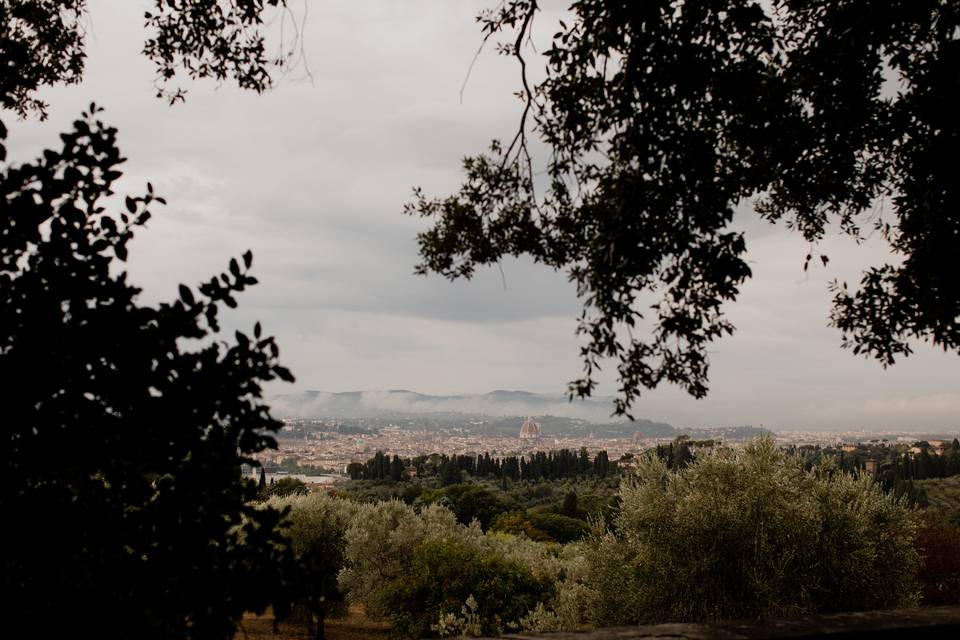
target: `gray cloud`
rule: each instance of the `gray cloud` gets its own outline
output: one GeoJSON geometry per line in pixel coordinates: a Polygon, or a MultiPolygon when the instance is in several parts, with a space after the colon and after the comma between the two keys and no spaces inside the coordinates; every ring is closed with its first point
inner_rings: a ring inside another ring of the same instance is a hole
{"type": "MultiPolygon", "coordinates": [[[[457,187],[461,157],[484,150],[490,138],[509,138],[518,122],[516,66],[489,51],[479,59],[460,105],[459,90],[481,38],[472,17],[491,2],[402,1],[357,3],[344,0],[312,3],[305,43],[314,82],[287,80],[261,97],[209,82],[190,86],[187,103],[171,108],[153,98],[151,65],[142,58],[141,3],[91,2],[90,58],[84,84],[45,91],[52,113],[48,122],[10,122],[9,157],[26,159],[57,143],[59,134],[92,99],[106,107],[105,119],[119,128],[122,148],[129,159],[121,191],[139,192],[149,179],[171,202],[133,242],[130,272],[147,302],[174,297],[179,282],[196,283],[223,269],[230,257],[252,248],[261,285],[242,297],[240,309],[227,315],[227,327],[249,328],[257,318],[278,338],[285,360],[299,377],[294,389],[361,389],[408,388],[429,393],[475,393],[502,387],[560,394],[580,372],[574,328],[579,305],[566,276],[522,260],[505,262],[506,290],[496,269],[482,271],[471,283],[414,277],[415,235],[425,223],[399,215],[413,185],[441,195],[457,187]]],[[[959,429],[958,357],[920,345],[915,356],[888,370],[839,350],[839,334],[827,326],[829,278],[856,280],[862,266],[887,259],[886,248],[874,241],[861,248],[848,240],[832,238],[821,246],[832,262],[805,275],[800,266],[809,248],[801,239],[764,222],[742,206],[735,224],[746,232],[754,276],[729,312],[740,331],[712,347],[712,389],[709,398],[698,402],[669,387],[643,396],[636,415],[684,426],[761,423],[774,428],[856,428],[959,429]]],[[[616,393],[613,364],[602,371],[600,393],[616,393]]]]}

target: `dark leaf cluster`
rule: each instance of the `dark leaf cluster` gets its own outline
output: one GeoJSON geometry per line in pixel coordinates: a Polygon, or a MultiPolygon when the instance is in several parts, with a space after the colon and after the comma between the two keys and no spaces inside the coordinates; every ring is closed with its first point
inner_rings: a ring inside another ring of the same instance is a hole
{"type": "Polygon", "coordinates": [[[154,8],[144,13],[145,25],[151,33],[145,43],[144,52],[156,65],[159,82],[157,96],[166,98],[172,103],[185,98],[183,89],[169,89],[167,83],[173,80],[178,72],[185,72],[190,79],[211,78],[220,81],[233,78],[241,89],[249,89],[260,93],[271,86],[270,68],[284,65],[289,55],[281,50],[276,56],[268,56],[262,31],[264,10],[267,6],[286,10],[286,0],[155,0],[154,8]]]}

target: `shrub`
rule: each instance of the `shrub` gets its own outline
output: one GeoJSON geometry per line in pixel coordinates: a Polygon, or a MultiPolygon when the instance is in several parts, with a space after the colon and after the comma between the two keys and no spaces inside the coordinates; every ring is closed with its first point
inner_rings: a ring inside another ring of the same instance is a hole
{"type": "Polygon", "coordinates": [[[529,519],[535,528],[548,536],[550,540],[561,543],[566,543],[580,540],[590,532],[590,526],[582,520],[555,513],[532,513],[529,519]]]}
{"type": "Polygon", "coordinates": [[[423,492],[416,501],[417,504],[427,504],[436,503],[447,504],[454,513],[460,523],[467,525],[476,518],[482,529],[487,530],[499,514],[506,512],[515,507],[514,503],[507,498],[502,497],[483,486],[471,483],[462,483],[452,485],[433,491],[423,492]]]}
{"type": "Polygon", "coordinates": [[[496,532],[504,533],[514,535],[525,535],[531,540],[544,542],[552,540],[549,535],[535,527],[523,511],[510,511],[498,515],[492,524],[491,529],[496,532]]]}
{"type": "Polygon", "coordinates": [[[642,462],[633,478],[624,480],[615,531],[593,540],[588,555],[595,622],[606,625],[795,615],[800,613],[885,608],[916,604],[918,555],[914,547],[915,526],[908,509],[869,480],[855,478],[824,466],[805,473],[800,462],[778,450],[770,439],[762,439],[740,450],[725,449],[699,458],[685,469],[673,474],[656,458],[642,462]]]}
{"type": "Polygon", "coordinates": [[[454,515],[449,509],[437,504],[424,507],[419,514],[410,506],[396,500],[377,504],[359,504],[351,526],[346,530],[345,569],[340,573],[339,581],[349,600],[364,604],[367,614],[376,619],[390,619],[392,612],[385,598],[385,589],[392,580],[402,580],[409,574],[413,549],[425,541],[457,538],[478,545],[483,535],[478,527],[465,527],[458,524],[454,515]]]}
{"type": "Polygon", "coordinates": [[[265,490],[262,491],[263,497],[276,497],[281,498],[291,496],[304,496],[309,493],[304,482],[296,478],[285,477],[277,480],[268,485],[265,490]]]}
{"type": "Polygon", "coordinates": [[[498,634],[509,628],[517,628],[521,619],[540,602],[548,597],[551,586],[549,581],[535,578],[530,570],[517,561],[505,559],[496,554],[451,538],[445,541],[427,541],[415,546],[408,574],[389,582],[385,589],[384,602],[391,612],[391,618],[397,631],[405,637],[425,637],[437,632],[438,621],[446,614],[463,611],[471,598],[470,613],[476,618],[475,626],[482,634],[498,634]]]}
{"type": "Polygon", "coordinates": [[[484,534],[475,520],[469,527],[458,523],[454,514],[443,505],[425,505],[419,513],[397,500],[376,505],[360,504],[346,533],[345,567],[338,582],[350,601],[363,604],[371,617],[392,620],[402,634],[466,634],[489,633],[507,629],[549,625],[550,630],[572,630],[583,618],[582,598],[575,600],[585,575],[583,555],[577,546],[544,545],[523,537],[494,533],[484,534]],[[541,616],[529,617],[541,602],[541,616]]]}

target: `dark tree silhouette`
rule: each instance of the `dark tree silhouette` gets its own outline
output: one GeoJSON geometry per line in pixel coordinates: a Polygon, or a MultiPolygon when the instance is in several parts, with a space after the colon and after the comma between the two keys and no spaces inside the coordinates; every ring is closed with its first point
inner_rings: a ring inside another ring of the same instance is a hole
{"type": "MultiPolygon", "coordinates": [[[[155,65],[157,74],[157,95],[173,102],[184,99],[186,91],[169,85],[180,71],[192,79],[212,78],[221,81],[232,79],[242,88],[261,92],[271,85],[271,70],[296,62],[301,58],[300,25],[287,7],[287,0],[153,0],[153,6],[143,14],[147,32],[143,52],[155,65]],[[267,55],[263,33],[264,14],[268,6],[280,13],[280,21],[290,22],[289,35],[274,56],[267,55]]],[[[33,112],[45,118],[47,105],[33,95],[39,87],[60,83],[69,84],[80,82],[84,71],[87,10],[87,0],[0,0],[0,107],[13,110],[23,117],[33,112]]]]}
{"type": "MultiPolygon", "coordinates": [[[[122,267],[133,232],[150,218],[148,207],[160,201],[149,184],[145,196],[125,198],[125,211],[115,216],[105,210],[122,161],[113,129],[101,124],[93,107],[63,138],[62,150],[48,150],[33,164],[4,167],[0,173],[0,379],[6,392],[3,467],[11,478],[0,491],[0,507],[12,538],[2,561],[8,610],[18,612],[11,625],[28,624],[31,635],[75,635],[76,625],[93,617],[106,620],[94,633],[107,637],[231,637],[243,611],[263,609],[272,594],[289,593],[290,559],[275,510],[251,508],[257,486],[240,478],[240,466],[254,453],[276,444],[270,435],[278,426],[261,400],[262,381],[293,378],[277,361],[277,346],[255,326],[252,337],[237,331],[233,344],[218,338],[218,306],[236,307],[235,294],[256,281],[248,274],[252,254],[194,290],[181,285],[179,300],[153,308],[137,305],[138,290],[127,283],[122,267]]],[[[242,88],[262,91],[271,85],[270,70],[296,61],[299,27],[275,57],[266,54],[262,29],[268,6],[291,19],[285,0],[156,0],[144,16],[147,33],[143,53],[156,64],[158,96],[181,101],[185,92],[170,85],[179,71],[195,79],[233,80],[242,88]]],[[[79,82],[84,72],[87,0],[0,0],[0,108],[45,118],[47,105],[35,96],[41,87],[79,82]]],[[[0,120],[0,160],[6,160],[6,129],[0,120]]],[[[278,615],[288,610],[286,602],[276,601],[278,615]]]]}
{"type": "MultiPolygon", "coordinates": [[[[231,637],[242,612],[265,607],[283,554],[278,511],[251,507],[257,483],[241,478],[241,464],[256,464],[250,455],[276,444],[270,434],[279,427],[260,398],[263,381],[293,378],[277,361],[277,345],[255,325],[251,336],[238,331],[229,343],[218,335],[218,308],[236,306],[235,295],[257,282],[249,273],[251,253],[230,262],[229,269],[194,289],[180,285],[180,299],[153,307],[141,305],[123,270],[129,241],[150,216],[150,207],[163,202],[148,183],[145,196],[124,198],[122,213],[108,211],[122,160],[113,128],[103,125],[94,106],[62,136],[63,148],[46,150],[37,162],[0,168],[0,378],[4,392],[4,427],[0,461],[6,478],[0,487],[0,508],[7,533],[2,569],[8,623],[28,625],[31,635],[68,637],[95,618],[104,622],[89,630],[99,637],[231,637]]],[[[0,143],[7,136],[0,124],[0,143]]]]}
{"type": "Polygon", "coordinates": [[[527,78],[530,37],[537,0],[508,0],[479,17],[486,39],[509,32],[501,51],[521,61],[523,107],[519,129],[509,145],[493,142],[491,153],[465,159],[465,183],[455,195],[432,200],[418,190],[406,211],[435,221],[419,238],[421,259],[417,272],[469,278],[477,267],[522,254],[568,273],[585,305],[577,332],[587,340],[581,351],[585,375],[570,384],[571,395],[590,395],[602,359],[616,358],[621,386],[616,413],[627,413],[642,390],[672,381],[699,398],[707,393],[708,344],[735,329],[722,311],[749,276],[744,237],[728,228],[736,205],[752,201],[758,214],[771,221],[783,221],[812,244],[803,268],[816,256],[816,243],[836,228],[859,239],[873,228],[890,243],[894,259],[865,271],[858,288],[835,282],[831,323],[842,331],[844,345],[888,365],[911,352],[910,340],[926,340],[949,351],[960,348],[960,281],[955,276],[955,261],[960,252],[960,189],[954,157],[960,138],[957,98],[960,87],[960,3],[925,0],[874,3],[830,0],[773,0],[770,14],[758,0],[679,1],[578,0],[545,53],[547,79],[533,86],[527,78]],[[542,178],[528,151],[527,132],[533,131],[550,153],[542,178]],[[896,96],[882,90],[886,76],[896,81],[896,96]],[[637,328],[643,318],[649,319],[649,334],[637,328]]]}

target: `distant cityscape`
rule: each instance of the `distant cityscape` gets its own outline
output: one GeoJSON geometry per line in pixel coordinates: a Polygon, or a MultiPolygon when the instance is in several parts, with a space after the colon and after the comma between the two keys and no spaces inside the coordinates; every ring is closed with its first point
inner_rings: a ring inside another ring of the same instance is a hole
{"type": "Polygon", "coordinates": [[[682,436],[735,446],[761,435],[769,435],[782,447],[831,447],[853,451],[859,445],[909,445],[918,441],[949,442],[960,432],[918,434],[905,432],[847,431],[835,432],[777,431],[751,426],[681,430],[666,424],[647,421],[604,423],[593,423],[580,419],[555,416],[498,416],[443,414],[430,413],[361,417],[284,417],[282,430],[277,434],[278,449],[260,453],[259,458],[269,475],[343,476],[350,463],[363,463],[378,452],[407,459],[432,454],[476,456],[488,454],[492,457],[530,456],[539,451],[585,450],[592,456],[604,450],[613,461],[667,444],[682,436]]]}

